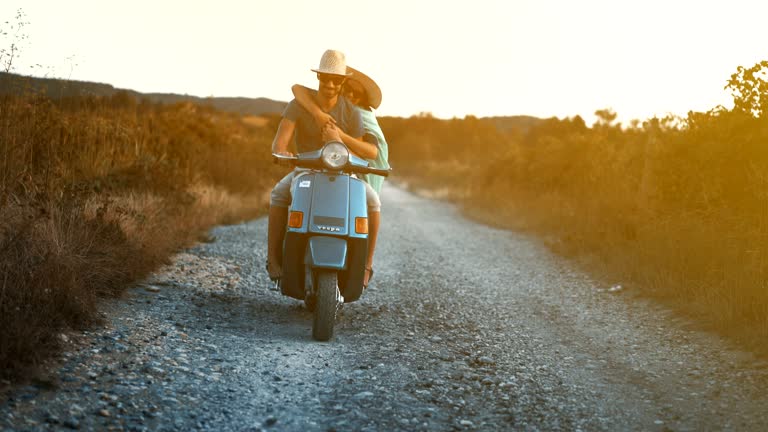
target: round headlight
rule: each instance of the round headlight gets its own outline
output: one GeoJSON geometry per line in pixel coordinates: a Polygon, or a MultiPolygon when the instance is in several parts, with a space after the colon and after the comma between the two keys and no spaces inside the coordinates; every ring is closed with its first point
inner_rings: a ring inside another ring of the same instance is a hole
{"type": "Polygon", "coordinates": [[[327,168],[334,170],[339,170],[347,164],[349,159],[349,151],[344,144],[337,142],[333,142],[326,144],[321,153],[321,160],[327,168]]]}

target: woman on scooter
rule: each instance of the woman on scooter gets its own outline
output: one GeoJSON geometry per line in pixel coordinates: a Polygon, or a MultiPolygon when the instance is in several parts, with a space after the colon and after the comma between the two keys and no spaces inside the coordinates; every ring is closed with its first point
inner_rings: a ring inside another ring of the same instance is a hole
{"type": "MultiPolygon", "coordinates": [[[[372,168],[388,169],[388,146],[383,133],[374,114],[373,109],[379,108],[382,98],[382,93],[375,81],[363,73],[347,65],[347,72],[353,74],[346,79],[341,94],[360,109],[365,134],[363,139],[378,146],[378,153],[376,159],[367,159],[372,168]]],[[[322,111],[315,101],[313,95],[314,91],[306,87],[297,84],[292,87],[292,91],[298,103],[311,113],[319,127],[323,128],[330,123],[335,123],[334,119],[328,114],[322,111]]],[[[368,285],[373,276],[373,258],[380,222],[380,212],[374,212],[369,215],[369,251],[367,259],[364,286],[368,285]]],[[[376,192],[380,193],[384,178],[376,175],[366,174],[364,180],[371,185],[376,192]]]]}

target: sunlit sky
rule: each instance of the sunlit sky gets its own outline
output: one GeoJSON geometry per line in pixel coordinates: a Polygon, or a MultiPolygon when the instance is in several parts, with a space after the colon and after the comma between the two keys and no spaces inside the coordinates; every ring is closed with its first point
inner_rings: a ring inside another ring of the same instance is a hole
{"type": "Polygon", "coordinates": [[[443,118],[455,117],[528,114],[541,117],[581,115],[589,121],[596,109],[613,108],[623,120],[707,110],[719,104],[729,105],[731,98],[723,87],[738,65],[750,66],[768,58],[768,35],[765,24],[768,2],[753,0],[708,1],[526,0],[419,1],[415,0],[349,1],[284,0],[280,1],[205,1],[135,0],[128,2],[72,0],[64,1],[4,0],[0,6],[0,22],[13,19],[19,7],[26,13],[28,41],[17,64],[19,72],[29,74],[32,63],[45,66],[33,73],[106,83],[143,92],[162,92],[210,96],[266,97],[289,101],[293,82],[316,87],[315,68],[324,49],[331,48],[345,52],[349,64],[369,74],[380,84],[384,97],[378,115],[406,116],[426,111],[443,118]]]}

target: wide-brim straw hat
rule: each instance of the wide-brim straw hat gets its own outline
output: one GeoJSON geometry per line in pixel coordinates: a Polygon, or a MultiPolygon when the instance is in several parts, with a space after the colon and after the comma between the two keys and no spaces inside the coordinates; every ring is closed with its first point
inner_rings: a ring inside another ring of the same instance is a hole
{"type": "Polygon", "coordinates": [[[341,52],[336,50],[326,50],[322,55],[318,69],[311,69],[313,72],[336,75],[347,76],[351,75],[347,70],[345,55],[341,52]]]}
{"type": "Polygon", "coordinates": [[[350,79],[358,82],[362,85],[366,92],[368,102],[371,108],[376,109],[380,106],[382,99],[382,93],[380,88],[374,80],[365,74],[347,65],[346,70],[350,79]]]}

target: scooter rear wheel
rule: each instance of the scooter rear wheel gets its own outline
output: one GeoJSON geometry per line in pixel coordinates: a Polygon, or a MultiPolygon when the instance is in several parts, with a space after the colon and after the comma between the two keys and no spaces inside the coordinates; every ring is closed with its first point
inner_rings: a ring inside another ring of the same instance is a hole
{"type": "Polygon", "coordinates": [[[316,304],[315,306],[313,328],[313,339],[320,341],[329,341],[333,336],[336,314],[339,302],[338,274],[334,271],[321,271],[317,276],[316,304]]]}

